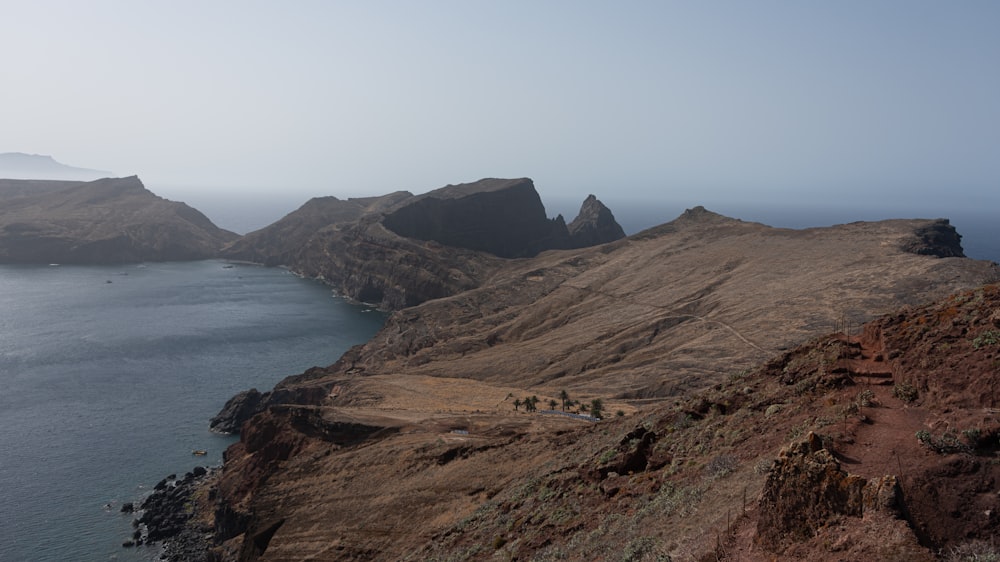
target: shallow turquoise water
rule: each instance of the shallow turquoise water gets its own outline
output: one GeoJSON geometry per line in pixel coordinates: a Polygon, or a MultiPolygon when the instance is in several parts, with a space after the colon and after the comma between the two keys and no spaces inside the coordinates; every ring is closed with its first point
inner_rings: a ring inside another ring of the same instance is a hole
{"type": "Polygon", "coordinates": [[[314,281],[301,279],[283,270],[207,261],[106,267],[46,266],[0,266],[0,561],[141,560],[156,556],[155,548],[123,549],[120,543],[131,534],[131,517],[118,513],[121,502],[136,500],[168,473],[182,474],[197,465],[219,464],[223,451],[234,439],[208,432],[207,422],[233,393],[251,387],[268,390],[283,377],[335,361],[347,348],[370,338],[384,323],[384,314],[334,298],[328,288],[314,281]],[[194,449],[208,450],[207,457],[191,456],[194,449]]]}

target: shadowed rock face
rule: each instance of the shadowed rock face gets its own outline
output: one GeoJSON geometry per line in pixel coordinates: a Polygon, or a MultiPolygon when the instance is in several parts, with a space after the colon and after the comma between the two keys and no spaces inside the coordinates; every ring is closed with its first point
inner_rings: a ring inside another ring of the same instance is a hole
{"type": "Polygon", "coordinates": [[[584,202],[578,215],[568,226],[568,231],[575,249],[602,244],[615,241],[625,237],[625,233],[614,217],[611,211],[591,193],[584,202]]]}
{"type": "Polygon", "coordinates": [[[203,214],[184,204],[163,199],[148,191],[136,176],[124,178],[108,178],[86,183],[68,182],[1,180],[0,188],[0,263],[117,263],[147,261],[172,261],[204,259],[217,256],[223,245],[237,238],[235,234],[218,228],[203,214]]]}
{"type": "Polygon", "coordinates": [[[384,217],[384,225],[390,230],[402,236],[422,240],[432,240],[445,245],[488,252],[501,257],[510,258],[532,256],[545,249],[568,247],[569,243],[565,222],[546,219],[544,207],[530,179],[515,180],[486,180],[465,186],[448,186],[407,202],[384,217]]]}
{"type": "Polygon", "coordinates": [[[484,251],[506,258],[531,257],[545,250],[589,247],[621,239],[626,235],[609,210],[592,194],[586,199],[577,218],[568,227],[561,215],[553,219],[546,219],[544,208],[531,180],[525,178],[516,180],[487,179],[475,183],[442,188],[403,204],[384,218],[385,227],[402,236],[434,241],[451,246],[484,251]]]}
{"type": "Polygon", "coordinates": [[[961,236],[951,224],[948,219],[938,219],[929,224],[914,231],[914,238],[904,243],[903,248],[909,252],[921,255],[927,255],[944,258],[949,257],[965,257],[961,242],[961,236]]]}
{"type": "Polygon", "coordinates": [[[360,301],[377,304],[386,309],[400,309],[478,287],[506,262],[502,259],[533,256],[544,250],[582,247],[616,240],[625,236],[609,211],[592,195],[584,205],[572,235],[561,216],[549,220],[531,179],[516,179],[485,179],[467,184],[451,185],[417,196],[402,191],[376,198],[339,200],[334,198],[315,199],[271,226],[248,235],[224,249],[223,256],[273,265],[286,265],[304,275],[322,278],[341,294],[360,301]]]}

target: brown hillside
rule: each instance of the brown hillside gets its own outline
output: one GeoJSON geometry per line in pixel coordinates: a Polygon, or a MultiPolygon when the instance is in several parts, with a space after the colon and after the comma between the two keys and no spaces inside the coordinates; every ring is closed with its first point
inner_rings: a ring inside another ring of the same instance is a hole
{"type": "Polygon", "coordinates": [[[995,389],[1000,379],[1000,284],[957,294],[941,302],[885,317],[867,325],[861,335],[827,335],[786,353],[753,372],[737,374],[711,390],[635,420],[620,420],[579,431],[559,449],[565,454],[553,462],[537,446],[538,462],[518,480],[519,486],[503,487],[470,516],[435,534],[411,559],[489,559],[499,551],[514,559],[679,560],[930,560],[956,552],[988,548],[1000,529],[996,483],[1000,475],[1000,426],[995,389]]]}
{"type": "MultiPolygon", "coordinates": [[[[905,252],[923,227],[941,227],[941,221],[892,221],[793,231],[746,223],[695,209],[669,224],[630,239],[586,250],[546,252],[533,259],[510,261],[482,287],[396,313],[374,340],[347,353],[336,365],[290,378],[272,392],[266,411],[244,424],[241,441],[227,452],[224,470],[203,498],[203,523],[213,529],[222,560],[276,560],[653,559],[669,555],[673,560],[756,559],[917,559],[989,531],[974,513],[944,516],[934,511],[955,488],[961,500],[989,501],[992,422],[977,419],[983,443],[951,454],[941,421],[953,414],[922,402],[938,388],[907,369],[910,349],[889,347],[900,332],[875,323],[858,337],[859,320],[997,278],[996,264],[905,252]],[[596,424],[554,413],[515,412],[514,401],[532,395],[559,403],[562,389],[583,402],[602,397],[606,411],[626,414],[596,424]],[[838,327],[855,326],[853,336],[827,336],[801,348],[795,344],[838,327]],[[915,431],[927,427],[927,443],[948,453],[943,457],[918,442],[915,431]],[[916,387],[918,402],[906,403],[892,391],[916,387]],[[805,439],[812,430],[816,436],[774,458],[785,444],[805,439]],[[952,478],[955,487],[936,487],[938,477],[952,478]]],[[[961,302],[980,302],[949,317],[971,322],[962,338],[975,340],[997,307],[994,289],[985,289],[961,302]]],[[[951,422],[969,430],[973,414],[985,416],[982,400],[951,422]]],[[[992,352],[986,334],[970,357],[992,352]]]]}
{"type": "Polygon", "coordinates": [[[903,304],[913,304],[996,278],[996,265],[964,259],[934,259],[904,251],[916,231],[938,221],[888,221],[803,230],[778,229],[725,217],[697,208],[666,225],[619,242],[585,250],[545,253],[534,259],[509,262],[480,288],[392,315],[385,328],[363,349],[353,367],[367,374],[398,373],[463,378],[554,393],[567,388],[575,394],[631,401],[672,396],[703,388],[809,338],[847,323],[855,325],[903,304]]]}
{"type": "Polygon", "coordinates": [[[1,180],[0,188],[0,263],[109,263],[192,260],[215,257],[224,244],[238,236],[218,228],[200,212],[182,203],[165,200],[148,191],[136,176],[124,178],[107,178],[86,183],[25,180],[1,180]]]}

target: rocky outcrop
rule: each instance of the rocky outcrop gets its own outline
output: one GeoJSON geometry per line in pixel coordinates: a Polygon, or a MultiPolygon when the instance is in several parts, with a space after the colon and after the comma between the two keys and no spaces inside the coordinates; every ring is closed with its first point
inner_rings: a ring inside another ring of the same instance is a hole
{"type": "Polygon", "coordinates": [[[608,243],[624,238],[625,234],[622,228],[615,219],[611,211],[591,193],[582,204],[579,214],[568,226],[568,231],[574,248],[580,248],[608,243]]]}
{"type": "Polygon", "coordinates": [[[205,494],[200,493],[201,487],[214,473],[206,468],[198,466],[194,468],[181,479],[177,479],[175,475],[170,475],[159,482],[141,504],[138,517],[133,520],[134,532],[131,538],[122,543],[125,548],[150,543],[163,543],[164,549],[160,559],[170,562],[200,562],[208,560],[209,537],[212,530],[194,519],[197,504],[206,501],[205,494]]]}
{"type": "Polygon", "coordinates": [[[529,257],[548,249],[583,248],[622,239],[626,235],[609,209],[592,194],[585,200],[577,217],[567,226],[561,215],[553,219],[546,218],[544,208],[531,180],[524,178],[515,180],[485,179],[474,183],[442,188],[402,203],[385,217],[384,225],[397,234],[422,240],[431,240],[450,246],[485,251],[506,258],[529,257]]]}
{"type": "Polygon", "coordinates": [[[874,511],[886,512],[896,517],[902,517],[902,494],[897,477],[890,475],[870,480],[846,473],[832,454],[824,446],[820,437],[811,432],[805,440],[791,445],[782,450],[769,472],[760,501],[760,513],[757,523],[756,542],[770,549],[778,549],[786,543],[808,540],[837,517],[844,516],[860,517],[874,511]]]}
{"type": "MultiPolygon", "coordinates": [[[[240,392],[227,401],[223,408],[209,421],[210,429],[218,433],[227,434],[239,433],[244,423],[254,416],[265,411],[269,406],[293,403],[301,405],[318,405],[327,395],[333,383],[312,384],[318,379],[329,373],[328,369],[314,367],[301,374],[287,377],[271,390],[263,393],[254,388],[240,392]]],[[[343,357],[336,365],[342,365],[344,361],[343,357]]]]}
{"type": "Polygon", "coordinates": [[[381,197],[341,200],[331,197],[313,199],[271,226],[249,234],[225,248],[223,257],[273,265],[286,265],[302,275],[322,279],[340,294],[358,301],[374,304],[386,309],[397,309],[460,292],[476,286],[496,267],[497,260],[486,254],[460,249],[451,249],[403,237],[389,231],[381,223],[383,212],[413,198],[411,193],[397,192],[381,197]]]}
{"type": "Polygon", "coordinates": [[[88,264],[195,260],[216,257],[223,245],[237,238],[235,234],[218,228],[203,214],[184,204],[163,199],[148,191],[137,177],[108,178],[86,183],[42,183],[38,193],[9,179],[0,186],[15,186],[16,195],[5,197],[0,213],[0,263],[84,263],[88,264]]]}
{"type": "Polygon", "coordinates": [[[961,236],[948,219],[938,219],[916,229],[910,239],[904,242],[902,247],[905,251],[921,255],[927,255],[941,258],[954,257],[965,257],[961,242],[961,236]]]}
{"type": "Polygon", "coordinates": [[[483,251],[505,258],[529,257],[547,249],[570,247],[569,233],[563,220],[546,218],[544,208],[531,180],[523,178],[515,180],[486,179],[470,184],[445,187],[404,202],[384,217],[383,224],[391,231],[404,237],[437,242],[448,246],[483,251]]]}
{"type": "Polygon", "coordinates": [[[246,391],[242,391],[228,400],[222,410],[210,420],[210,429],[218,433],[227,434],[238,433],[243,423],[262,410],[269,393],[262,394],[257,389],[253,388],[246,391]]]}
{"type": "Polygon", "coordinates": [[[399,236],[389,231],[378,221],[371,217],[339,229],[325,229],[313,236],[298,254],[292,265],[293,269],[303,275],[322,279],[339,293],[355,300],[376,305],[384,309],[395,310],[420,304],[427,301],[453,295],[479,286],[502,265],[502,260],[486,253],[459,248],[452,248],[399,236]]]}
{"type": "Polygon", "coordinates": [[[380,197],[340,200],[331,197],[315,199],[271,226],[249,234],[223,250],[224,257],[275,265],[285,265],[304,275],[323,279],[341,294],[359,301],[376,304],[386,309],[401,309],[478,287],[503,264],[502,258],[528,257],[549,249],[573,248],[614,240],[624,236],[610,212],[592,196],[585,203],[572,235],[561,216],[549,220],[531,179],[485,179],[467,184],[451,185],[417,196],[402,191],[380,197]]]}

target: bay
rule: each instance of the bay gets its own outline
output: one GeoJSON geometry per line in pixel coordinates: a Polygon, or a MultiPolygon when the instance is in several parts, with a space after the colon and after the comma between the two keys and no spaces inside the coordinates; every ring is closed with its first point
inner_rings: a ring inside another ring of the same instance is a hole
{"type": "Polygon", "coordinates": [[[138,500],[169,472],[181,475],[197,465],[216,465],[234,437],[211,434],[206,423],[234,393],[252,387],[269,389],[285,376],[334,362],[348,347],[369,340],[385,321],[383,313],[333,297],[328,287],[278,269],[207,261],[102,267],[62,266],[0,266],[0,561],[95,560],[148,560],[158,555],[156,548],[125,549],[120,544],[131,535],[131,517],[119,512],[122,502],[138,500]],[[206,457],[192,456],[192,450],[208,450],[206,457]]]}

